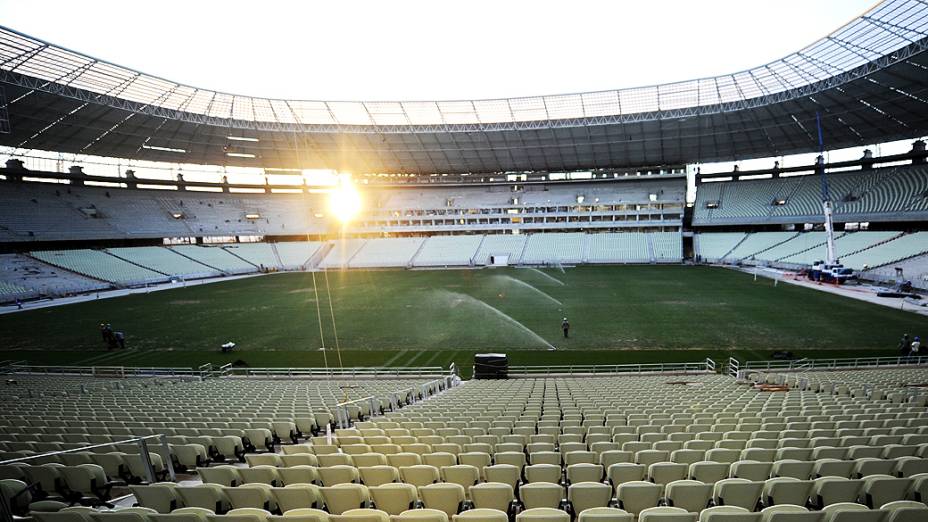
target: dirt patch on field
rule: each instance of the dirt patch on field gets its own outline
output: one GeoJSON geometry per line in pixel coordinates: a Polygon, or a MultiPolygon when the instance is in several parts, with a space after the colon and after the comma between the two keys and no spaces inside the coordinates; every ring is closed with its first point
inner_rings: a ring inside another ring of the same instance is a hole
{"type": "Polygon", "coordinates": [[[201,300],[173,300],[168,303],[168,304],[173,305],[190,305],[201,304],[201,300]]]}
{"type": "Polygon", "coordinates": [[[287,292],[289,294],[311,293],[313,293],[315,289],[311,288],[302,288],[298,289],[294,289],[287,292]]]}

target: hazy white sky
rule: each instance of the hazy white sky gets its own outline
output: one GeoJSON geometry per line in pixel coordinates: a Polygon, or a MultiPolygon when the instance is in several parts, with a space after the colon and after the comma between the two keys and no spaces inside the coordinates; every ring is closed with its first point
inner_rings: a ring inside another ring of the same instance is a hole
{"type": "Polygon", "coordinates": [[[514,0],[274,1],[160,0],[152,3],[127,0],[0,0],[0,24],[26,34],[128,67],[198,87],[259,96],[310,99],[370,100],[461,99],[566,93],[653,84],[732,72],[769,62],[806,46],[868,9],[874,0],[514,0]]]}

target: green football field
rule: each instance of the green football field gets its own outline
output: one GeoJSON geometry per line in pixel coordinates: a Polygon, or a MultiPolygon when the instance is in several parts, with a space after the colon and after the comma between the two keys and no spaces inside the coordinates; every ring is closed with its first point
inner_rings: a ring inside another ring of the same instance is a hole
{"type": "Polygon", "coordinates": [[[608,266],[541,270],[527,268],[415,271],[398,270],[328,272],[328,288],[322,273],[316,273],[318,288],[314,288],[311,273],[284,273],[42,309],[0,316],[3,359],[59,364],[192,367],[204,363],[236,362],[253,367],[292,367],[349,366],[446,366],[452,362],[469,369],[474,352],[507,351],[512,364],[607,364],[668,361],[697,361],[709,356],[722,363],[729,355],[744,359],[766,359],[773,350],[791,350],[798,356],[829,357],[895,355],[895,343],[902,333],[928,333],[928,321],[924,317],[787,284],[773,285],[773,281],[722,268],[678,266],[608,266]],[[127,351],[106,352],[97,326],[102,320],[127,333],[127,351]],[[572,325],[570,339],[563,339],[559,324],[566,315],[572,325]],[[237,343],[236,353],[221,354],[218,347],[227,340],[237,343]]]}

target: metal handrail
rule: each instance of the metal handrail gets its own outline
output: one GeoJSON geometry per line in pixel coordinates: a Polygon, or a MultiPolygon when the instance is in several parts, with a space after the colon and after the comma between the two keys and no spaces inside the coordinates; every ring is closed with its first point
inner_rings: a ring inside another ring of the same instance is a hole
{"type": "Polygon", "coordinates": [[[871,357],[849,358],[813,359],[785,360],[757,360],[744,362],[740,369],[747,370],[771,370],[800,371],[865,368],[903,366],[918,366],[928,364],[928,356],[919,356],[913,357],[898,356],[894,357],[871,357]]]}
{"type": "Polygon", "coordinates": [[[740,378],[740,368],[741,364],[739,360],[733,357],[728,357],[728,375],[736,378],[740,378]]]}
{"type": "Polygon", "coordinates": [[[342,376],[359,377],[370,376],[374,377],[397,376],[416,376],[431,375],[438,376],[445,375],[446,371],[440,366],[432,367],[360,367],[338,368],[295,368],[291,367],[265,368],[238,368],[230,367],[227,375],[250,377],[275,376],[342,376]]]}
{"type": "Polygon", "coordinates": [[[657,373],[674,372],[703,373],[713,371],[714,361],[710,364],[711,358],[700,362],[672,363],[648,363],[613,365],[560,365],[538,366],[509,366],[509,375],[566,374],[608,374],[631,373],[657,373]]]}
{"type": "Polygon", "coordinates": [[[129,377],[149,377],[153,376],[196,377],[200,375],[200,371],[188,368],[168,367],[142,367],[120,366],[70,366],[36,365],[25,363],[17,363],[9,366],[10,373],[23,373],[57,375],[84,375],[97,376],[106,374],[111,371],[114,376],[129,377]]]}
{"type": "Polygon", "coordinates": [[[150,483],[156,482],[156,475],[149,454],[147,440],[152,439],[156,439],[161,442],[161,446],[166,456],[165,461],[165,465],[171,482],[176,482],[176,477],[171,458],[170,448],[165,434],[158,434],[156,435],[143,436],[124,440],[85,446],[84,447],[61,450],[0,461],[0,465],[4,465],[25,462],[36,459],[72,453],[81,452],[114,445],[135,443],[139,445],[140,453],[146,472],[147,477],[150,483]]]}

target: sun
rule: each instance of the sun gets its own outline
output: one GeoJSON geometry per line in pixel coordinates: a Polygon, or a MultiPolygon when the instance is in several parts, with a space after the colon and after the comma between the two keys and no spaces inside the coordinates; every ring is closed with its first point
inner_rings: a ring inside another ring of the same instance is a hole
{"type": "Polygon", "coordinates": [[[341,223],[346,223],[352,220],[360,211],[362,207],[362,201],[361,196],[354,186],[349,177],[342,175],[338,184],[330,193],[329,207],[331,212],[341,223]]]}

